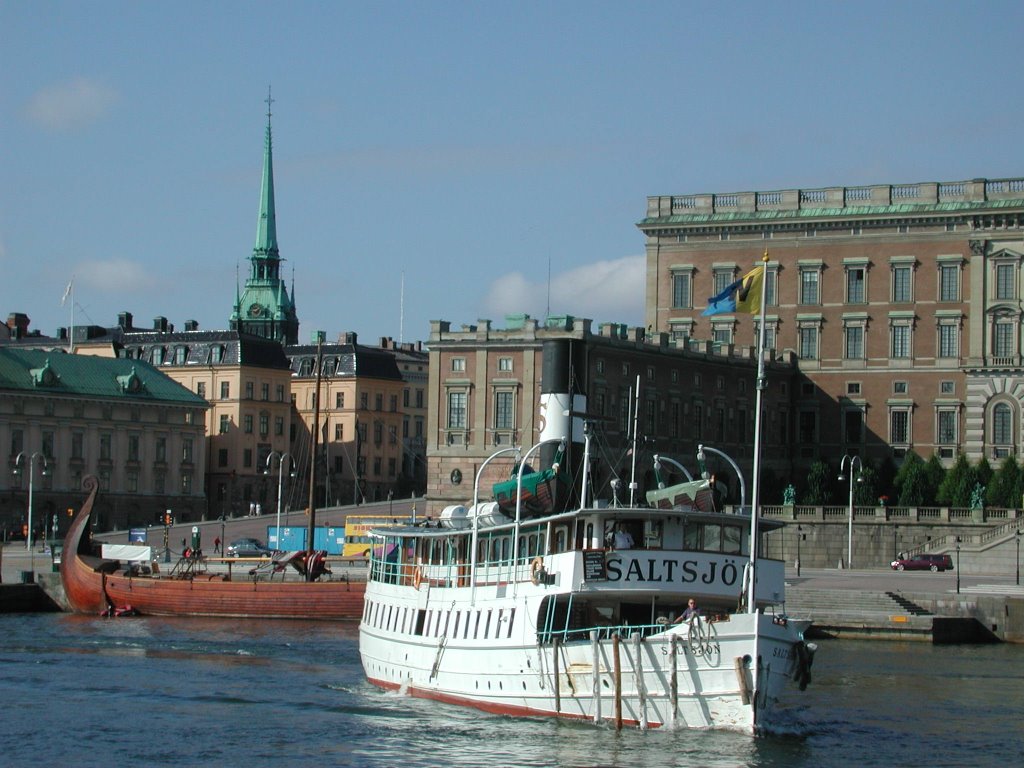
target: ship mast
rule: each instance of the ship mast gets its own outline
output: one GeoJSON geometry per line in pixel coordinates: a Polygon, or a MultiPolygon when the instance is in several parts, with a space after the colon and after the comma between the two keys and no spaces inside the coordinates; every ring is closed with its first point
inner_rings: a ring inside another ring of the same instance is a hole
{"type": "MultiPolygon", "coordinates": [[[[316,521],[315,506],[316,472],[318,444],[322,354],[323,332],[317,332],[316,378],[314,394],[314,404],[313,423],[311,433],[311,441],[309,489],[309,517],[307,527],[307,565],[311,560],[314,547],[314,537],[316,521]]],[[[306,580],[312,580],[312,568],[306,567],[306,580]]]]}

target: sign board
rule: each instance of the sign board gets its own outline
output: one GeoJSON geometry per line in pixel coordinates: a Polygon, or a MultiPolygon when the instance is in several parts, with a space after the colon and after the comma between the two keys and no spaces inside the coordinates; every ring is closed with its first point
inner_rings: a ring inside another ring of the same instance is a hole
{"type": "Polygon", "coordinates": [[[604,550],[584,550],[583,554],[584,576],[585,581],[590,581],[607,580],[607,575],[604,554],[604,550]]]}
{"type": "Polygon", "coordinates": [[[128,540],[130,544],[145,544],[148,539],[148,533],[146,528],[130,528],[129,533],[128,540]]]}
{"type": "Polygon", "coordinates": [[[101,555],[105,559],[140,562],[149,562],[152,558],[152,548],[148,546],[127,545],[113,544],[103,544],[101,555]]]}

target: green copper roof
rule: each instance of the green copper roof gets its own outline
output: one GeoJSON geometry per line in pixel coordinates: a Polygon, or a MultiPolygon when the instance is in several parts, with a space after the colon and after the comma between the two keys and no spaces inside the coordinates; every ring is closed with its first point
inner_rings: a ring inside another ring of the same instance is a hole
{"type": "Polygon", "coordinates": [[[261,190],[260,204],[256,242],[254,248],[254,258],[258,255],[270,255],[277,256],[278,248],[276,233],[276,216],[275,211],[272,154],[272,140],[271,117],[269,105],[272,101],[268,94],[268,106],[264,161],[261,190]]]}
{"type": "Polygon", "coordinates": [[[750,221],[770,221],[792,219],[811,219],[893,215],[902,216],[918,214],[966,213],[980,211],[1024,207],[1024,200],[1012,200],[974,201],[874,206],[853,206],[826,208],[804,208],[792,210],[735,211],[715,213],[687,213],[645,218],[638,223],[638,227],[679,224],[695,225],[750,221]]]}
{"type": "Polygon", "coordinates": [[[207,401],[143,361],[69,354],[60,351],[20,349],[0,347],[0,392],[17,392],[49,395],[165,402],[190,407],[207,407],[207,401]]]}

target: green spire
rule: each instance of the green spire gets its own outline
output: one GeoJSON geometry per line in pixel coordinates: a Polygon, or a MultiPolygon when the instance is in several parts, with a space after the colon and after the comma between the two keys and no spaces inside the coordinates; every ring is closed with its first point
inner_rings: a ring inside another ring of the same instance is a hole
{"type": "Polygon", "coordinates": [[[266,101],[268,106],[265,145],[265,151],[257,234],[254,249],[254,258],[262,256],[278,258],[278,246],[276,234],[276,216],[275,211],[272,154],[271,105],[273,101],[268,86],[268,97],[266,101]]]}

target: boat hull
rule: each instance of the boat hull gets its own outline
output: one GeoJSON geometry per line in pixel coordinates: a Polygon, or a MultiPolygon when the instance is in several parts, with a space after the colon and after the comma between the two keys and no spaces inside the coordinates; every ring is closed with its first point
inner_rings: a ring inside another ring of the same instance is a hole
{"type": "MultiPolygon", "coordinates": [[[[656,635],[596,636],[573,642],[541,644],[528,631],[518,639],[474,641],[449,638],[411,638],[385,620],[377,627],[371,610],[360,627],[360,653],[368,680],[379,687],[498,714],[518,716],[551,716],[580,720],[607,721],[641,727],[681,727],[726,729],[749,733],[770,725],[776,701],[797,672],[799,634],[785,623],[764,614],[737,614],[720,624],[700,620],[691,625],[675,625],[656,635]]],[[[524,602],[519,622],[532,613],[524,602]]]]}
{"type": "Polygon", "coordinates": [[[97,490],[96,478],[86,478],[85,484],[90,493],[68,531],[61,566],[61,577],[68,603],[74,612],[92,614],[116,614],[129,612],[147,615],[351,620],[360,618],[366,583],[354,581],[288,581],[256,580],[234,581],[218,576],[203,574],[182,578],[136,575],[121,570],[116,561],[105,561],[90,554],[87,540],[88,522],[97,490]]]}

